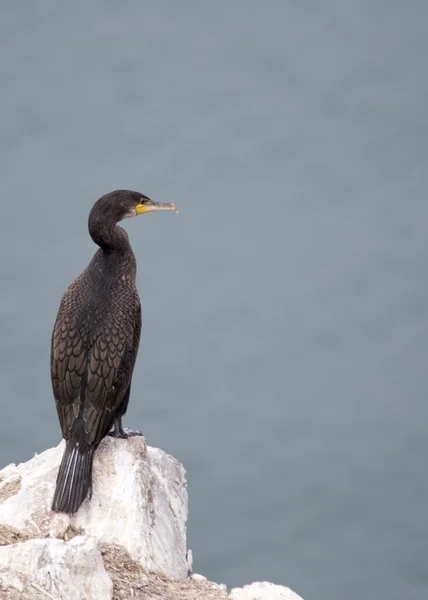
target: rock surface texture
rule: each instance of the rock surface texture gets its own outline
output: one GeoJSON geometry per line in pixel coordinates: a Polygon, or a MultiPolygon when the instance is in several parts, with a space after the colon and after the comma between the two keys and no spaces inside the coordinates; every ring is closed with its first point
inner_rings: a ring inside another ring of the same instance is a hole
{"type": "Polygon", "coordinates": [[[256,582],[241,588],[233,588],[229,596],[230,600],[302,600],[300,596],[299,596],[289,588],[271,583],[267,582],[256,582]]]}
{"type": "Polygon", "coordinates": [[[94,538],[78,536],[68,542],[57,539],[35,539],[16,544],[0,547],[0,597],[9,590],[10,598],[36,598],[41,597],[68,598],[72,600],[79,600],[83,598],[112,598],[113,584],[105,568],[99,545],[94,538]]]}
{"type": "Polygon", "coordinates": [[[56,514],[50,508],[58,469],[64,447],[64,442],[20,465],[9,465],[0,472],[0,600],[115,600],[134,598],[173,600],[188,599],[219,600],[229,598],[233,600],[300,600],[298,596],[285,587],[264,583],[234,589],[228,597],[226,586],[213,583],[200,576],[188,576],[191,569],[186,541],[186,524],[188,511],[186,476],[183,466],[171,456],[158,449],[148,447],[141,436],[125,440],[106,438],[95,453],[92,498],[84,502],[76,515],[56,514]]]}

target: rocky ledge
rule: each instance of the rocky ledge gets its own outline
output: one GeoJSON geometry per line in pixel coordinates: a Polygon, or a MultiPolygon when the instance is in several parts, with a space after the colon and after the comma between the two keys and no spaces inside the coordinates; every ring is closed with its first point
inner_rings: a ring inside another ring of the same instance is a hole
{"type": "Polygon", "coordinates": [[[105,439],[95,454],[93,476],[93,495],[90,501],[86,500],[76,515],[56,514],[49,508],[65,443],[46,451],[23,464],[6,466],[0,473],[0,598],[11,600],[112,600],[135,598],[173,600],[277,600],[302,600],[299,596],[286,587],[264,582],[233,589],[228,593],[225,585],[209,582],[204,576],[192,574],[191,552],[187,551],[186,530],[188,507],[186,476],[183,465],[162,450],[146,446],[144,438],[135,437],[127,440],[105,439]]]}

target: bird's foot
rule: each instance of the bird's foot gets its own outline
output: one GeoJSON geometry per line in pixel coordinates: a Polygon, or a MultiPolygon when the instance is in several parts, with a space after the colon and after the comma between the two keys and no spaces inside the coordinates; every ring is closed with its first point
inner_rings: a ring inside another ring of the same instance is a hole
{"type": "Polygon", "coordinates": [[[143,432],[139,430],[134,430],[127,428],[123,428],[123,432],[124,432],[126,437],[144,436],[143,432]]]}
{"type": "Polygon", "coordinates": [[[143,436],[142,431],[129,429],[130,428],[123,428],[121,421],[121,419],[117,419],[108,435],[115,438],[128,439],[126,438],[137,436],[143,436]]]}

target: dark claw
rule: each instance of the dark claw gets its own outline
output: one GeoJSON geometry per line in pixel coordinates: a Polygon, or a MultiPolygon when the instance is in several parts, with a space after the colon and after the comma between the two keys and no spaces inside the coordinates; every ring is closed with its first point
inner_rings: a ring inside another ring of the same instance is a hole
{"type": "Polygon", "coordinates": [[[127,439],[128,436],[126,435],[125,431],[121,430],[116,430],[118,429],[114,428],[107,434],[111,437],[116,438],[127,439]]]}
{"type": "Polygon", "coordinates": [[[115,438],[128,439],[126,438],[137,436],[143,436],[142,432],[137,430],[133,430],[126,428],[122,428],[121,418],[117,418],[114,422],[112,429],[108,435],[115,438]]]}
{"type": "Polygon", "coordinates": [[[139,430],[134,430],[127,428],[123,428],[123,431],[126,437],[143,436],[143,432],[139,430]]]}

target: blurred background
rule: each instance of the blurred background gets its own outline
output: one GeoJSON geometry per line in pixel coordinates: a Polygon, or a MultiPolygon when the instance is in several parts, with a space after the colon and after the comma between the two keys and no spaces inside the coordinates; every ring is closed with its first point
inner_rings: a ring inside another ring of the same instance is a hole
{"type": "Polygon", "coordinates": [[[427,453],[428,252],[427,2],[383,0],[301,2],[281,1],[182,2],[3,3],[0,9],[0,280],[0,371],[1,383],[0,466],[25,460],[61,440],[49,377],[50,335],[64,289],[86,265],[95,249],[87,233],[87,215],[96,198],[116,188],[136,189],[158,201],[177,202],[181,213],[151,215],[125,222],[138,262],[138,285],[144,304],[144,328],[126,425],[143,429],[149,444],[161,447],[183,462],[188,474],[190,500],[189,537],[196,571],[232,586],[262,579],[289,585],[307,600],[428,598],[427,453]]]}

